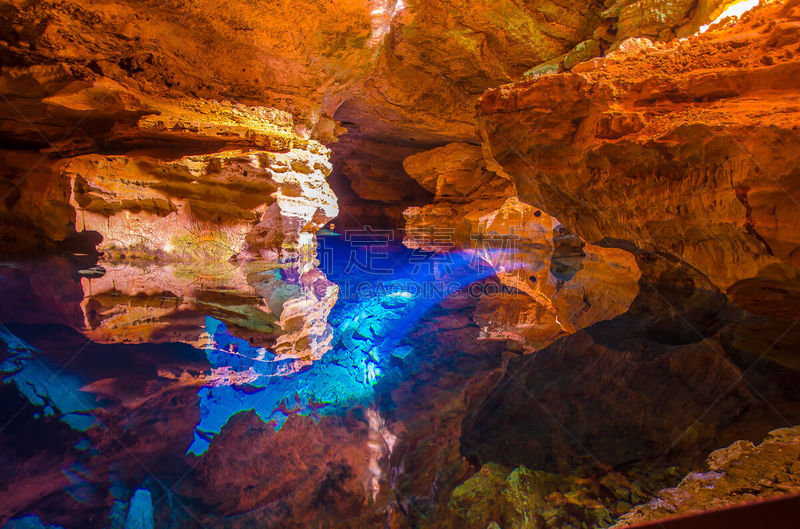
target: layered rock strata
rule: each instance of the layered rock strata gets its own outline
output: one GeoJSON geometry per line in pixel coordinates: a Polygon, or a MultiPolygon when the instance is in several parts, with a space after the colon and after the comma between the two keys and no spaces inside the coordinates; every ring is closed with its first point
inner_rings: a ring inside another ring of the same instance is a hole
{"type": "Polygon", "coordinates": [[[557,219],[519,200],[513,183],[488,169],[479,146],[463,143],[454,143],[405,158],[404,167],[410,176],[436,196],[430,205],[405,209],[404,215],[406,222],[404,244],[410,248],[434,252],[463,251],[472,257],[471,264],[479,269],[491,270],[505,288],[489,291],[478,302],[474,317],[487,339],[520,341],[529,352],[544,347],[559,337],[624,312],[638,293],[639,270],[632,255],[626,251],[586,244],[562,228],[557,219]]]}
{"type": "MultiPolygon", "coordinates": [[[[517,79],[534,66],[567,56],[573,61],[610,49],[629,36],[647,35],[667,39],[709,21],[728,2],[711,0],[699,3],[646,1],[545,3],[437,1],[351,0],[331,5],[315,0],[221,4],[210,0],[199,3],[113,2],[99,4],[85,0],[23,2],[10,0],[0,7],[0,53],[4,61],[0,82],[0,137],[15,147],[42,149],[56,155],[106,151],[142,141],[141,131],[128,132],[149,109],[135,93],[181,102],[180,116],[190,110],[202,116],[218,112],[199,100],[279,109],[295,116],[295,124],[288,123],[300,136],[330,142],[349,131],[353,142],[366,148],[373,143],[413,145],[418,151],[453,141],[476,141],[473,105],[486,89],[517,79]],[[288,13],[301,13],[289,27],[286,23],[288,13]]],[[[183,120],[162,109],[161,116],[145,125],[163,139],[168,128],[172,139],[187,138],[186,131],[196,132],[195,119],[183,120]]],[[[383,180],[403,183],[390,162],[379,168],[383,180]]],[[[249,128],[240,122],[228,126],[226,141],[249,128]]],[[[369,160],[353,174],[376,171],[369,160]]],[[[253,145],[259,138],[239,137],[241,143],[253,145]]],[[[204,127],[212,143],[218,131],[204,127]]]]}
{"type": "Polygon", "coordinates": [[[546,76],[488,91],[478,106],[481,135],[490,167],[515,182],[520,199],[546,211],[588,242],[623,239],[642,247],[671,252],[706,274],[718,287],[727,288],[742,280],[758,276],[764,281],[796,274],[798,247],[796,214],[800,169],[794,153],[800,145],[797,129],[798,75],[797,43],[800,38],[800,6],[794,1],[765,7],[745,15],[743,21],[685,39],[576,66],[572,73],[546,76]]]}
{"type": "MultiPolygon", "coordinates": [[[[121,91],[136,109],[134,122],[126,122],[122,111],[113,116],[105,137],[80,149],[102,149],[118,142],[126,146],[124,154],[80,154],[59,159],[28,151],[3,151],[5,199],[2,218],[10,244],[27,237],[44,244],[93,233],[98,250],[109,258],[182,259],[263,259],[314,262],[316,230],[338,214],[337,201],[326,181],[331,169],[327,148],[294,135],[291,116],[273,109],[224,105],[206,101],[176,103],[121,91]],[[11,226],[26,226],[30,232],[21,236],[11,226]]],[[[87,116],[96,110],[111,112],[99,103],[108,86],[77,90],[60,96],[76,109],[85,103],[87,116]]]]}

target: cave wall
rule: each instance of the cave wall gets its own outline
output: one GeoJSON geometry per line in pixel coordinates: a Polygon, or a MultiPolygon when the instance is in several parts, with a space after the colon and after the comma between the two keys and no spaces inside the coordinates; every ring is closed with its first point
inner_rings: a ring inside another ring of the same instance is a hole
{"type": "Polygon", "coordinates": [[[728,289],[739,281],[757,276],[769,281],[793,283],[797,273],[796,198],[800,167],[792,154],[798,145],[796,106],[797,94],[797,4],[792,1],[753,12],[740,24],[677,41],[614,53],[605,59],[585,62],[569,73],[545,76],[487,91],[479,105],[481,135],[490,165],[515,182],[520,198],[547,211],[588,242],[610,239],[629,241],[638,246],[674,253],[708,276],[719,288],[728,289]]]}
{"type": "MultiPolygon", "coordinates": [[[[590,415],[604,418],[581,432],[579,442],[595,443],[598,429],[625,431],[626,443],[599,444],[607,466],[625,466],[627,456],[653,457],[680,428],[675,411],[699,414],[709,400],[729,399],[677,448],[683,469],[695,464],[690,447],[716,448],[737,438],[767,434],[765,405],[778,404],[786,416],[798,421],[795,333],[764,355],[765,368],[749,372],[746,367],[799,312],[795,194],[798,184],[798,2],[766,5],[743,19],[691,37],[728,2],[472,2],[450,1],[154,2],[0,2],[0,136],[2,241],[7,252],[50,250],[67,243],[104,252],[108,274],[70,306],[70,315],[97,342],[181,341],[199,345],[186,326],[200,324],[161,298],[179,293],[195,309],[210,310],[219,299],[203,299],[193,286],[198,279],[212,289],[239,288],[248,292],[240,313],[225,321],[236,333],[274,348],[299,371],[330,350],[329,314],[337,287],[314,271],[315,232],[337,217],[337,196],[349,215],[339,226],[403,227],[410,249],[469,251],[496,276],[496,292],[414,329],[414,340],[442,331],[436,358],[447,359],[454,345],[480,362],[502,358],[502,371],[480,366],[481,382],[466,384],[469,361],[458,378],[437,380],[443,401],[426,401],[425,380],[390,388],[433,417],[442,405],[455,410],[435,437],[441,446],[425,444],[435,419],[404,423],[400,409],[391,427],[405,430],[409,450],[380,462],[398,473],[397,498],[380,497],[399,526],[443,512],[451,526],[484,528],[493,519],[472,502],[472,490],[497,490],[499,495],[567,492],[582,484],[553,474],[582,466],[575,441],[552,435],[551,418],[579,428],[590,415]],[[203,263],[203,267],[177,266],[150,291],[136,281],[136,271],[114,261],[128,259],[203,263]],[[292,287],[259,269],[233,268],[232,259],[291,265],[292,287]],[[556,388],[570,396],[532,413],[530,402],[519,403],[519,380],[525,393],[547,401],[556,388]],[[127,333],[120,315],[157,327],[153,335],[127,333]],[[622,418],[611,414],[633,400],[641,404],[622,418]],[[770,397],[763,405],[748,384],[755,384],[770,397]],[[432,238],[443,228],[448,239],[432,238]]],[[[252,427],[265,428],[251,413],[232,425],[236,438],[217,452],[227,473],[195,476],[182,492],[232,514],[277,500],[293,476],[275,476],[275,489],[258,489],[271,452],[300,440],[308,444],[345,437],[338,418],[315,430],[306,422],[290,424],[291,441],[266,440],[254,474],[239,474],[247,462],[222,457],[247,445],[252,427]],[[244,499],[214,494],[233,475],[249,491],[244,499]]],[[[308,516],[320,482],[336,478],[335,443],[328,443],[312,456],[322,471],[304,479],[301,510],[308,516]]],[[[614,515],[644,498],[629,487],[614,500],[614,515]]],[[[347,448],[348,465],[364,473],[371,462],[347,448]]],[[[348,501],[362,494],[360,479],[345,477],[348,501]]],[[[646,493],[674,478],[674,471],[662,468],[646,493]]],[[[345,503],[341,512],[353,516],[361,505],[345,503]]],[[[604,515],[590,497],[590,517],[604,515]]]]}

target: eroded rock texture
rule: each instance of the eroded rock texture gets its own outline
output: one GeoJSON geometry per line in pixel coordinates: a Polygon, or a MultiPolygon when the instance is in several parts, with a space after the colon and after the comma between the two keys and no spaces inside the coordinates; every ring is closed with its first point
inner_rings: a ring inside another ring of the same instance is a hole
{"type": "MultiPolygon", "coordinates": [[[[698,3],[629,1],[605,4],[583,0],[564,5],[556,2],[391,0],[244,2],[108,2],[101,4],[83,0],[26,2],[14,0],[2,3],[0,45],[3,60],[0,135],[12,145],[42,149],[55,155],[113,150],[141,141],[141,132],[128,132],[144,114],[153,114],[151,102],[143,102],[139,94],[171,100],[157,104],[159,117],[146,123],[151,133],[173,129],[173,140],[220,111],[212,106],[225,103],[281,109],[294,116],[294,125],[283,116],[276,120],[303,135],[328,143],[347,132],[359,152],[377,143],[393,153],[395,144],[419,151],[454,141],[475,141],[474,104],[485,90],[516,79],[535,66],[567,56],[571,61],[600,54],[628,36],[646,35],[666,39],[710,20],[727,3],[719,0],[698,3]],[[195,113],[195,118],[173,117],[175,107],[182,107],[178,114],[195,113]]],[[[367,174],[398,189],[410,183],[390,155],[385,164],[376,164],[372,157],[348,157],[348,147],[340,148],[351,165],[354,216],[372,215],[377,222],[398,219],[395,194],[389,191],[388,210],[383,211],[386,191],[378,192],[360,176],[367,174]]],[[[223,135],[227,142],[248,128],[237,117],[221,131],[201,125],[211,143],[223,135]]],[[[264,143],[247,135],[238,139],[245,144],[264,143]]]]}
{"type": "MultiPolygon", "coordinates": [[[[338,214],[336,198],[325,180],[331,169],[328,150],[320,144],[299,138],[293,133],[291,116],[273,109],[222,105],[198,100],[194,109],[185,104],[176,108],[160,100],[135,100],[140,108],[132,123],[111,120],[111,126],[101,144],[85,145],[86,149],[102,149],[106,142],[129,142],[127,154],[84,154],[60,159],[26,151],[3,151],[6,196],[3,218],[7,243],[57,243],[78,235],[99,237],[96,249],[111,258],[204,259],[220,260],[264,258],[274,260],[313,261],[316,230],[338,214]],[[27,226],[31,234],[14,230],[14,226],[27,226]],[[163,105],[148,110],[144,101],[163,105]]],[[[85,89],[69,94],[80,101],[89,96],[85,89]]],[[[93,102],[103,110],[108,110],[98,101],[93,102]]]]}
{"type": "Polygon", "coordinates": [[[727,447],[715,451],[710,454],[706,463],[708,471],[689,474],[674,488],[662,490],[647,504],[637,507],[623,517],[613,527],[620,528],[679,515],[735,505],[751,501],[796,493],[800,490],[797,479],[800,444],[798,427],[773,430],[759,445],[746,441],[738,441],[727,447]]]}
{"type": "Polygon", "coordinates": [[[463,143],[453,143],[405,158],[404,169],[422,186],[434,194],[434,202],[425,206],[408,208],[404,213],[406,222],[404,244],[411,248],[440,252],[459,249],[471,256],[471,266],[492,271],[505,288],[487,292],[479,301],[474,316],[484,339],[519,341],[528,352],[544,347],[559,337],[625,312],[638,293],[639,270],[632,255],[624,250],[588,245],[564,229],[557,220],[546,213],[519,200],[512,182],[488,169],[479,146],[463,143]]]}
{"type": "MultiPolygon", "coordinates": [[[[152,489],[157,526],[462,528],[604,526],[688,473],[708,451],[739,439],[758,440],[784,418],[800,424],[797,346],[800,282],[796,215],[800,14],[797,0],[763,7],[741,22],[683,40],[730,2],[435,0],[167,1],[12,0],[0,3],[0,197],[1,241],[8,250],[100,251],[103,268],[2,268],[19,305],[3,308],[3,319],[65,370],[74,351],[86,345],[89,359],[76,370],[90,405],[63,413],[72,421],[97,421],[83,437],[49,414],[43,421],[27,410],[0,439],[14,463],[0,472],[9,499],[0,510],[0,522],[34,508],[49,523],[100,527],[115,509],[131,509],[140,486],[152,489]],[[316,232],[338,214],[332,186],[346,207],[346,225],[405,226],[408,248],[470,256],[469,282],[481,292],[417,306],[408,292],[351,301],[327,324],[339,288],[315,268],[316,232]],[[171,491],[162,494],[141,469],[143,463],[162,472],[171,491]],[[45,446],[18,446],[11,434],[28,430],[45,446]],[[351,407],[322,412],[342,395],[351,407]],[[272,380],[287,381],[286,393],[268,391],[272,380]],[[41,334],[33,323],[58,327],[41,334]]],[[[797,445],[785,431],[756,448],[742,440],[713,461],[713,474],[694,476],[656,505],[636,508],[630,520],[737,499],[737,488],[767,471],[762,493],[796,489],[794,471],[761,465],[760,454],[797,445]]],[[[9,380],[25,369],[11,333],[0,329],[9,342],[9,380]]],[[[37,385],[31,397],[49,403],[46,384],[37,385]]],[[[4,391],[16,409],[21,394],[4,391]]]]}
{"type": "Polygon", "coordinates": [[[544,209],[588,242],[610,239],[633,241],[636,245],[672,252],[701,271],[722,289],[753,276],[794,275],[797,265],[797,234],[796,197],[800,167],[793,153],[798,147],[796,81],[800,72],[796,51],[799,34],[797,2],[788,2],[754,12],[739,25],[654,47],[643,53],[620,54],[586,66],[581,73],[553,75],[488,91],[479,106],[481,132],[486,152],[496,170],[514,180],[521,199],[544,209]]]}

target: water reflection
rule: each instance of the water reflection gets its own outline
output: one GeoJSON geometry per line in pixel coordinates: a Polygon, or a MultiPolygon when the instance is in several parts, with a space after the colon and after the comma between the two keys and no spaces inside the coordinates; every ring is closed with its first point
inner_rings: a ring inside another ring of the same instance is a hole
{"type": "Polygon", "coordinates": [[[39,358],[41,352],[10,332],[5,325],[0,324],[0,340],[6,344],[6,354],[4,360],[0,365],[0,373],[4,374],[3,383],[13,383],[17,389],[31,405],[41,410],[40,414],[45,417],[55,417],[76,430],[85,431],[96,423],[90,411],[96,407],[96,400],[91,394],[81,390],[82,384],[78,378],[69,373],[64,373],[55,366],[47,364],[46,360],[39,358]]]}
{"type": "Polygon", "coordinates": [[[232,263],[218,263],[205,269],[201,265],[140,263],[104,263],[104,272],[100,277],[82,278],[84,327],[80,331],[97,343],[152,343],[181,342],[204,348],[210,335],[197,330],[205,328],[205,317],[212,317],[225,322],[232,332],[256,345],[264,347],[274,361],[296,360],[294,371],[322,357],[330,348],[332,330],[326,322],[330,310],[336,302],[338,289],[318,268],[301,274],[290,265],[282,266],[271,263],[256,262],[239,265],[232,263]]]}
{"type": "MultiPolygon", "coordinates": [[[[102,269],[60,258],[2,266],[4,301],[0,306],[0,339],[6,344],[0,365],[3,468],[0,483],[5,490],[0,519],[8,527],[238,527],[250,524],[297,528],[331,523],[343,527],[382,527],[387,514],[414,520],[441,514],[444,527],[461,527],[447,506],[450,494],[482,465],[505,464],[495,475],[528,475],[524,467],[594,476],[621,471],[620,483],[653,464],[659,479],[637,484],[638,490],[680,477],[673,464],[690,465],[706,449],[757,422],[759,432],[775,425],[752,415],[758,403],[751,394],[726,403],[678,453],[660,463],[658,450],[669,443],[680,409],[703,410],[704,402],[722,397],[734,371],[698,345],[726,328],[718,353],[736,364],[746,353],[742,335],[753,341],[754,320],[731,327],[743,317],[718,293],[706,291],[700,280],[660,256],[565,243],[553,249],[494,247],[477,251],[421,252],[393,242],[355,241],[331,235],[320,239],[319,268],[305,271],[267,263],[221,263],[210,269],[178,263],[102,263],[102,269]],[[683,320],[702,323],[700,338],[683,328],[683,320]],[[586,445],[603,465],[600,470],[581,450],[586,445]],[[625,403],[632,394],[641,405],[625,403]],[[562,424],[577,438],[565,437],[562,424]]],[[[788,418],[797,415],[796,374],[765,361],[743,384],[761,384],[776,372],[781,383],[766,392],[788,418]]],[[[591,483],[566,477],[547,482],[565,487],[591,483]]],[[[596,514],[600,500],[583,489],[596,514]]]]}
{"type": "Polygon", "coordinates": [[[217,369],[233,369],[244,383],[207,385],[199,391],[202,417],[189,453],[200,455],[207,449],[213,436],[219,433],[232,416],[245,410],[254,410],[262,420],[279,430],[290,415],[310,416],[317,419],[322,415],[342,412],[356,405],[368,406],[375,399],[374,387],[389,370],[401,370],[403,362],[418,352],[415,344],[402,344],[407,334],[432,307],[454,292],[491,274],[490,269],[472,270],[469,255],[450,254],[445,261],[433,254],[419,255],[399,245],[381,244],[380,239],[357,247],[331,236],[321,243],[328,275],[342,284],[343,295],[330,314],[330,321],[335,329],[330,351],[292,376],[284,376],[294,371],[295,365],[264,363],[265,350],[252,347],[246,340],[237,337],[221,321],[208,317],[206,325],[211,344],[205,348],[209,361],[217,369]],[[357,276],[353,272],[357,266],[362,268],[357,276]]]}
{"type": "MultiPolygon", "coordinates": [[[[37,410],[29,420],[52,417],[77,433],[68,444],[53,443],[51,458],[67,450],[69,463],[61,463],[64,482],[31,489],[31,496],[63,490],[71,501],[110,511],[99,526],[126,526],[128,519],[152,516],[153,475],[143,477],[119,459],[157,461],[170,456],[197,483],[185,493],[189,499],[215,480],[195,477],[195,469],[216,468],[208,461],[231,456],[223,431],[235,432],[244,419],[252,431],[257,421],[277,435],[293,416],[293,430],[281,435],[294,440],[304,418],[324,431],[350,423],[339,436],[339,446],[363,445],[346,469],[363,468],[355,477],[366,499],[376,501],[391,479],[386,467],[397,441],[383,414],[392,407],[386,391],[398,391],[416,376],[432,395],[456,379],[479,375],[495,368],[495,356],[506,342],[484,345],[478,339],[497,338],[479,330],[470,315],[485,298],[514,295],[496,276],[512,283],[519,275],[545,274],[551,265],[546,251],[524,252],[503,245],[475,251],[438,253],[415,250],[367,234],[363,240],[346,240],[333,234],[320,238],[320,267],[302,273],[292,266],[269,263],[202,263],[104,262],[97,268],[59,258],[3,268],[7,298],[24,302],[24,308],[7,302],[0,315],[11,327],[3,327],[0,337],[6,344],[2,379],[37,410]],[[427,370],[441,373],[445,386],[429,381],[427,370]],[[347,418],[362,413],[363,434],[347,418]],[[150,489],[138,489],[150,480],[150,489]]],[[[351,470],[337,470],[337,451],[326,450],[316,473],[323,479],[347,480],[351,470]]],[[[507,321],[486,316],[487,325],[513,327],[521,322],[513,306],[507,321]]],[[[25,495],[2,516],[11,516],[27,504],[25,495]]],[[[9,409],[8,422],[15,422],[17,410],[9,409]]],[[[81,514],[59,517],[69,523],[81,514]]],[[[171,486],[158,501],[172,496],[171,486]]],[[[84,512],[72,503],[74,513],[84,512]]]]}

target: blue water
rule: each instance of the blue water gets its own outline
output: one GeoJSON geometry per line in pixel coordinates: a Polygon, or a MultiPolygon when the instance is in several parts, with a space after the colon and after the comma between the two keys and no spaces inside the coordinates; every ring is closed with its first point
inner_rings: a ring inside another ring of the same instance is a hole
{"type": "Polygon", "coordinates": [[[0,373],[3,374],[2,381],[7,384],[14,384],[23,396],[46,417],[54,416],[76,430],[85,431],[96,423],[91,411],[96,405],[96,399],[90,394],[81,390],[83,383],[79,378],[68,372],[64,372],[55,365],[49,365],[46,359],[41,358],[40,351],[15,335],[4,325],[0,322],[0,340],[6,344],[7,355],[4,361],[0,362],[0,373]]]}
{"type": "Polygon", "coordinates": [[[405,364],[424,351],[424,344],[405,341],[408,331],[437,304],[460,289],[491,274],[476,263],[474,256],[461,253],[436,254],[410,249],[377,236],[348,241],[336,236],[320,237],[319,254],[320,266],[330,280],[340,285],[340,298],[328,318],[334,330],[333,349],[305,371],[277,378],[275,364],[250,360],[259,355],[249,343],[231,334],[223,323],[211,317],[207,317],[207,331],[219,346],[207,351],[209,362],[216,367],[233,366],[242,372],[250,368],[264,374],[245,388],[233,386],[205,387],[199,390],[202,418],[195,431],[195,439],[186,452],[200,456],[233,415],[253,409],[262,420],[280,429],[291,413],[316,418],[328,414],[340,413],[356,405],[368,405],[375,398],[374,387],[383,377],[400,374],[405,364]],[[234,356],[225,352],[232,344],[239,354],[234,356]]]}
{"type": "MultiPolygon", "coordinates": [[[[291,360],[270,359],[271,352],[251,344],[218,318],[205,314],[205,329],[211,345],[200,352],[184,344],[145,343],[133,345],[92,343],[80,335],[70,312],[81,299],[78,276],[73,272],[69,280],[63,266],[9,265],[0,266],[7,303],[2,307],[4,319],[13,323],[0,324],[0,341],[5,343],[5,352],[0,358],[0,380],[26,404],[16,411],[14,401],[8,404],[5,427],[30,420],[41,422],[43,430],[56,428],[58,435],[35,440],[47,449],[68,454],[59,472],[63,492],[75,506],[107,503],[109,511],[102,515],[104,529],[151,528],[158,501],[150,496],[156,484],[130,481],[138,456],[124,455],[133,467],[118,467],[105,478],[92,463],[98,454],[108,458],[108,447],[96,444],[109,425],[106,400],[86,386],[106,379],[130,383],[133,395],[149,393],[145,387],[161,367],[181,358],[179,365],[196,363],[204,357],[207,373],[217,369],[249,374],[247,383],[188,386],[185,390],[196,392],[199,418],[191,441],[177,449],[201,466],[204,456],[233,416],[250,411],[279,433],[289,417],[296,414],[319,422],[324,416],[344,415],[354,408],[392,405],[380,401],[381,386],[409,378],[435,346],[435,333],[428,340],[410,339],[408,334],[447,297],[459,293],[465,286],[494,274],[466,253],[434,254],[406,248],[399,242],[368,234],[362,239],[347,239],[334,235],[320,237],[318,258],[324,274],[339,287],[339,297],[327,320],[333,329],[332,349],[319,360],[295,373],[290,370],[291,360]],[[20,312],[11,303],[22,303],[20,312]]],[[[58,529],[58,525],[49,525],[36,515],[25,510],[6,523],[5,529],[58,529]]],[[[121,419],[124,435],[133,435],[128,442],[135,444],[136,429],[144,418],[121,419]]],[[[110,434],[114,440],[122,433],[115,431],[110,434]]],[[[134,405],[125,413],[135,413],[134,405]]]]}

